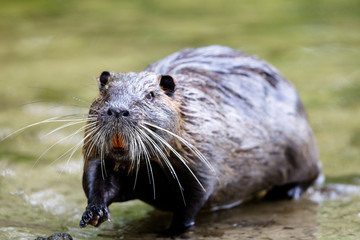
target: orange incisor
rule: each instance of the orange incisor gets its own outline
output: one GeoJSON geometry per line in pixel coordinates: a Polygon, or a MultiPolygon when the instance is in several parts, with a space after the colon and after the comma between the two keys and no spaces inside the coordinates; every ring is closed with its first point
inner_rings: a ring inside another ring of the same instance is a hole
{"type": "Polygon", "coordinates": [[[120,135],[116,134],[113,138],[112,140],[113,146],[116,149],[125,148],[125,144],[122,137],[120,135]]]}

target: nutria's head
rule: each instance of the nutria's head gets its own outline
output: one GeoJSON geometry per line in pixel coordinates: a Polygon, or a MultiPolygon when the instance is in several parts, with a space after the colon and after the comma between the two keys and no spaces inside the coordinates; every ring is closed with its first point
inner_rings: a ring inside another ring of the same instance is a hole
{"type": "Polygon", "coordinates": [[[175,83],[173,78],[167,75],[163,76],[150,72],[130,73],[123,73],[103,72],[99,78],[99,94],[91,106],[85,136],[84,152],[85,158],[110,158],[116,161],[129,161],[133,162],[140,159],[143,156],[147,157],[157,152],[156,146],[163,149],[166,144],[172,141],[173,137],[168,131],[174,133],[178,132],[180,122],[179,117],[179,112],[175,104],[173,99],[175,92],[175,83]]]}

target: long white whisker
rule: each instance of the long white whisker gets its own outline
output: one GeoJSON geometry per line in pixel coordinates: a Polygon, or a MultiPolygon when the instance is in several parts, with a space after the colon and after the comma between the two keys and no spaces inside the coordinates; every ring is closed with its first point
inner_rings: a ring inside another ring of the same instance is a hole
{"type": "MultiPolygon", "coordinates": [[[[151,179],[152,180],[151,174],[150,176],[151,164],[149,169],[149,164],[148,164],[149,162],[147,158],[144,160],[146,160],[145,162],[147,170],[148,180],[150,185],[152,183],[151,179]]],[[[152,153],[156,150],[153,150],[152,146],[151,149],[150,149],[152,153]]],[[[148,144],[150,142],[145,138],[145,140],[148,144]]],[[[142,133],[138,131],[141,136],[142,134],[142,133]]],[[[147,145],[151,146],[151,142],[150,144],[147,145]]],[[[155,155],[154,153],[153,155],[155,155]]],[[[161,162],[160,160],[159,162],[161,162]]]]}
{"type": "Polygon", "coordinates": [[[138,129],[138,131],[143,133],[143,136],[147,138],[152,144],[152,145],[157,151],[163,159],[165,163],[169,169],[171,174],[172,174],[174,178],[177,182],[180,190],[181,195],[185,205],[186,205],[186,202],[184,197],[183,190],[184,190],[177,175],[175,170],[171,164],[171,163],[167,157],[157,144],[143,131],[140,129],[138,129]]]}
{"type": "Polygon", "coordinates": [[[197,148],[181,137],[176,134],[175,134],[170,131],[155,125],[145,122],[146,125],[156,128],[167,133],[171,135],[179,140],[191,150],[195,153],[202,162],[204,162],[211,171],[216,174],[216,172],[215,170],[210,163],[206,158],[197,148]]]}
{"type": "MultiPolygon", "coordinates": [[[[129,172],[134,170],[133,169],[135,168],[136,160],[136,151],[135,153],[134,149],[139,149],[137,148],[136,147],[136,140],[133,140],[129,142],[129,147],[131,151],[130,152],[131,157],[130,158],[131,162],[129,170],[129,172]]],[[[136,139],[133,135],[130,139],[136,139]]]]}
{"type": "Polygon", "coordinates": [[[31,127],[33,127],[41,124],[48,123],[66,122],[72,122],[81,119],[60,119],[64,117],[53,117],[39,122],[28,125],[17,130],[8,135],[2,139],[0,140],[3,141],[8,138],[22,131],[31,127]]]}
{"type": "Polygon", "coordinates": [[[84,140],[83,138],[78,144],[73,147],[74,148],[69,157],[67,160],[66,166],[67,165],[69,165],[67,164],[71,161],[70,160],[74,154],[79,148],[82,144],[84,140]]]}
{"type": "Polygon", "coordinates": [[[106,168],[105,164],[104,155],[104,151],[105,141],[106,140],[102,139],[101,147],[100,152],[101,150],[100,154],[101,170],[103,180],[105,180],[105,178],[107,178],[106,168]]]}
{"type": "MultiPolygon", "coordinates": [[[[91,146],[87,149],[86,150],[85,155],[84,153],[84,158],[86,159],[90,158],[89,157],[96,145],[99,145],[99,143],[98,139],[95,138],[99,133],[99,130],[94,130],[97,131],[98,131],[98,132],[94,134],[95,135],[90,138],[92,139],[89,139],[90,145],[91,146]]],[[[95,151],[95,155],[96,153],[98,151],[95,151]]]]}
{"type": "MultiPolygon", "coordinates": [[[[156,197],[156,190],[154,178],[153,172],[150,160],[150,156],[144,143],[142,140],[141,136],[144,134],[140,132],[138,128],[136,128],[138,135],[140,139],[140,143],[144,152],[145,157],[145,161],[147,168],[149,180],[149,184],[150,183],[152,182],[153,188],[154,200],[156,197]],[[150,175],[149,173],[150,171],[150,175]]],[[[140,166],[140,158],[138,158],[138,165],[137,172],[140,166]]]]}
{"type": "Polygon", "coordinates": [[[142,127],[157,139],[160,141],[174,153],[183,164],[188,170],[190,173],[194,178],[202,189],[206,192],[206,190],[201,183],[197,177],[187,164],[186,162],[187,162],[174,148],[161,137],[157,134],[144,126],[142,126],[142,127]]]}
{"type": "MultiPolygon", "coordinates": [[[[33,167],[35,166],[41,157],[53,147],[59,143],[60,142],[66,139],[67,138],[69,138],[74,136],[84,129],[87,126],[83,126],[82,129],[77,130],[75,133],[73,133],[70,135],[60,140],[56,143],[54,144],[48,149],[38,158],[33,167]]],[[[60,159],[65,156],[71,151],[74,149],[74,146],[73,146],[64,153],[61,155],[51,163],[48,165],[50,166],[52,165],[60,159]]],[[[80,144],[86,140],[87,136],[85,137],[81,140],[79,144],[80,144]]]]}
{"type": "Polygon", "coordinates": [[[86,135],[90,136],[89,140],[87,141],[91,144],[90,145],[86,150],[85,154],[84,155],[85,159],[87,159],[92,151],[95,145],[98,143],[99,139],[99,134],[100,136],[102,132],[100,128],[96,127],[93,128],[95,129],[90,129],[91,131],[86,135]]]}
{"type": "MultiPolygon", "coordinates": [[[[78,150],[82,143],[84,139],[83,138],[80,142],[71,148],[70,148],[68,152],[72,150],[72,151],[66,162],[66,167],[68,167],[70,160],[76,151],[78,150]]],[[[60,173],[60,175],[63,173],[64,169],[65,168],[63,168],[60,173]]]]}
{"type": "Polygon", "coordinates": [[[85,128],[85,126],[81,127],[80,129],[73,133],[68,136],[65,137],[59,140],[55,143],[52,145],[39,156],[35,162],[32,168],[34,168],[38,163],[41,158],[49,151],[55,146],[67,139],[70,138],[71,138],[77,134],[85,128]]]}
{"type": "MultiPolygon", "coordinates": [[[[142,134],[151,144],[160,155],[165,161],[165,163],[170,163],[167,157],[155,141],[148,136],[145,132],[140,129],[137,130],[142,133],[142,134]]],[[[174,178],[175,176],[175,171],[171,164],[169,165],[170,167],[170,171],[174,178]]]]}
{"type": "Polygon", "coordinates": [[[64,153],[57,158],[49,164],[49,167],[56,163],[56,162],[65,156],[69,153],[74,149],[74,146],[69,149],[64,153]]]}
{"type": "MultiPolygon", "coordinates": [[[[141,145],[139,145],[138,140],[137,142],[138,138],[135,133],[134,136],[134,138],[133,149],[135,149],[139,151],[136,155],[133,161],[134,161],[134,165],[136,162],[136,166],[135,177],[133,189],[135,190],[137,182],[138,177],[138,173],[140,165],[139,166],[140,160],[140,159],[142,152],[141,145]]],[[[132,167],[135,168],[135,165],[132,167]]],[[[133,151],[135,150],[131,150],[133,151]]]]}
{"type": "Polygon", "coordinates": [[[68,123],[61,126],[55,129],[43,136],[40,138],[45,138],[50,135],[58,131],[67,127],[82,123],[87,122],[87,120],[80,120],[82,121],[72,122],[68,123]]]}

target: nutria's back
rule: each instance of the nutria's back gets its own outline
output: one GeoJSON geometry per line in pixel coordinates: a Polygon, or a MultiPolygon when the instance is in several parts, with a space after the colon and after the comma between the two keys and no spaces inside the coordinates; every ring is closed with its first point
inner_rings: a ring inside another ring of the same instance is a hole
{"type": "Polygon", "coordinates": [[[313,134],[308,122],[303,105],[293,85],[289,82],[272,66],[256,58],[226,47],[218,46],[210,46],[194,49],[185,49],[149,66],[146,71],[154,72],[159,74],[178,75],[176,85],[184,121],[184,134],[209,160],[216,170],[219,181],[215,183],[214,193],[208,201],[209,205],[214,208],[240,202],[252,196],[259,191],[286,184],[293,184],[305,182],[306,187],[318,176],[319,172],[318,154],[313,134]]]}

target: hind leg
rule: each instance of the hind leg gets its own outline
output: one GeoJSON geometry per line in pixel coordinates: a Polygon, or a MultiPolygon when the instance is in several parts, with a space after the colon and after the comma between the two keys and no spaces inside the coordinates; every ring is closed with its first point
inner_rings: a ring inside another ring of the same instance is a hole
{"type": "Polygon", "coordinates": [[[283,185],[276,185],[270,190],[269,190],[265,196],[265,199],[271,200],[292,199],[299,199],[303,193],[307,190],[307,188],[313,184],[319,176],[321,169],[321,165],[318,161],[316,148],[314,144],[309,144],[300,148],[295,146],[290,146],[286,148],[284,154],[287,168],[284,170],[288,173],[287,176],[295,178],[288,179],[289,182],[283,185]],[[299,149],[303,149],[303,151],[299,151],[299,149]]]}
{"type": "Polygon", "coordinates": [[[265,195],[265,199],[270,200],[294,199],[299,199],[301,196],[313,182],[314,181],[307,181],[309,182],[294,183],[290,183],[283,185],[279,186],[275,186],[265,195]]]}

